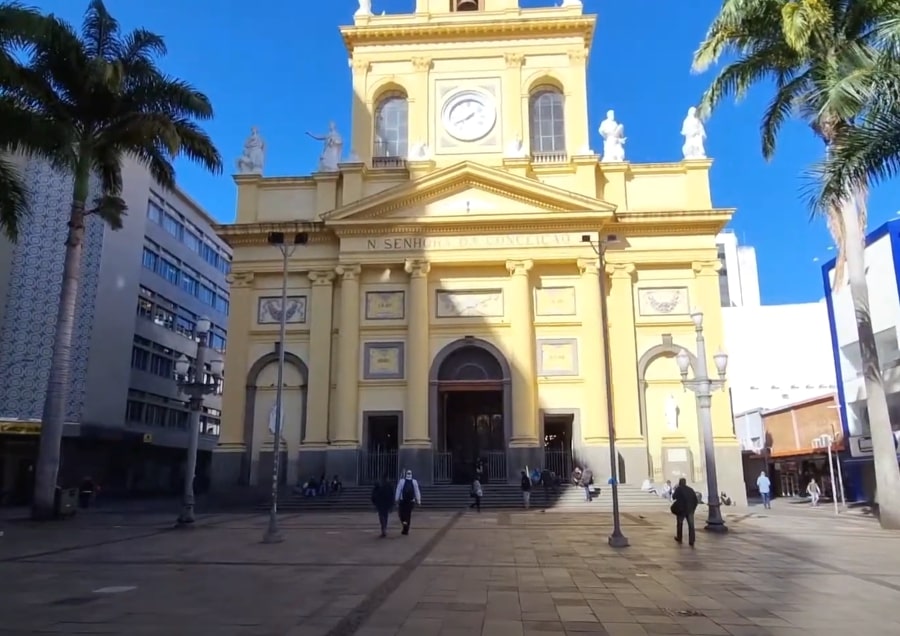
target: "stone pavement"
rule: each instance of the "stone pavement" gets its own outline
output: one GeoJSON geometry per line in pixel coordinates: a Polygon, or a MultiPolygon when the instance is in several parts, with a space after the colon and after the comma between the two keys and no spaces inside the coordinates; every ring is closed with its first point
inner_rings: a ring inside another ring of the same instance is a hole
{"type": "Polygon", "coordinates": [[[171,517],[157,514],[96,514],[48,525],[6,521],[0,547],[0,634],[36,633],[289,636],[486,636],[704,634],[779,636],[900,633],[900,540],[866,519],[818,515],[773,516],[756,509],[730,512],[731,533],[722,537],[701,533],[695,550],[672,541],[672,518],[664,513],[624,514],[623,527],[633,546],[617,552],[606,545],[610,518],[595,513],[523,512],[448,513],[417,510],[411,535],[377,538],[374,514],[304,514],[283,516],[284,544],[260,544],[266,520],[263,515],[211,514],[191,530],[170,530],[171,517]]]}

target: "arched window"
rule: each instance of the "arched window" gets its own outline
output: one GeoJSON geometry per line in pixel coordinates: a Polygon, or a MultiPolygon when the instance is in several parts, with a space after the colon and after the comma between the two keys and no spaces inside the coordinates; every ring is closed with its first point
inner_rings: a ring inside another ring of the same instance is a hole
{"type": "Polygon", "coordinates": [[[529,107],[530,139],[532,154],[565,153],[565,140],[564,95],[554,86],[539,86],[532,92],[529,107]]]}
{"type": "Polygon", "coordinates": [[[384,159],[405,160],[408,153],[408,104],[407,97],[403,92],[395,91],[384,95],[379,99],[375,111],[375,135],[373,153],[373,157],[377,159],[384,159]]]}
{"type": "Polygon", "coordinates": [[[451,10],[454,10],[458,12],[467,11],[476,11],[480,10],[480,6],[479,0],[451,0],[451,10]]]}

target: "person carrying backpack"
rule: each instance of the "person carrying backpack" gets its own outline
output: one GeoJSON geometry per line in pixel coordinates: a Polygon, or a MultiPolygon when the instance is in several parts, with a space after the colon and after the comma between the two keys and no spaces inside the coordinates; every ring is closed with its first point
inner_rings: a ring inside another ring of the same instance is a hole
{"type": "Polygon", "coordinates": [[[672,513],[676,516],[676,534],[674,540],[680,544],[683,540],[683,523],[687,520],[689,545],[693,547],[695,543],[695,529],[694,514],[699,504],[699,499],[696,492],[686,484],[686,479],[681,477],[672,495],[673,502],[670,509],[672,513]]]}
{"type": "Polygon", "coordinates": [[[524,508],[529,510],[530,504],[530,498],[532,486],[532,478],[528,475],[527,470],[523,470],[521,474],[521,486],[524,508]]]}
{"type": "Polygon", "coordinates": [[[413,478],[413,474],[411,470],[405,471],[405,478],[399,481],[397,487],[395,494],[395,500],[398,504],[398,512],[402,527],[401,534],[408,535],[410,527],[413,508],[417,505],[421,505],[421,496],[418,482],[413,478]]]}

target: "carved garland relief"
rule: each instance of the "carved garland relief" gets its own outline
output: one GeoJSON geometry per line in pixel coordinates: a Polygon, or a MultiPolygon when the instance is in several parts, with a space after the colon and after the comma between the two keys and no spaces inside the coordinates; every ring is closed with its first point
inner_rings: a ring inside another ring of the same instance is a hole
{"type": "Polygon", "coordinates": [[[638,290],[639,315],[646,316],[673,315],[686,315],[690,313],[690,307],[687,287],[662,287],[658,288],[642,288],[638,290]]]}

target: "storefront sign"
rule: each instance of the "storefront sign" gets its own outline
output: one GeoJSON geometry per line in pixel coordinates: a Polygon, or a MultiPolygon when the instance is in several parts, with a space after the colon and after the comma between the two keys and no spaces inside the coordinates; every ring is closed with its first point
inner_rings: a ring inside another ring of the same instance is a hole
{"type": "Polygon", "coordinates": [[[392,236],[365,238],[346,238],[342,240],[342,251],[387,252],[453,250],[468,250],[506,248],[547,248],[583,245],[581,233],[554,233],[549,234],[478,235],[470,236],[392,236]]]}
{"type": "Polygon", "coordinates": [[[0,423],[0,434],[36,435],[40,434],[41,428],[41,424],[38,422],[10,422],[9,421],[0,423]]]}
{"type": "MultiPolygon", "coordinates": [[[[848,438],[850,454],[852,458],[863,458],[872,457],[874,453],[872,439],[870,436],[851,436],[848,438]]],[[[898,439],[900,431],[894,433],[895,450],[897,450],[898,444],[898,439]]]]}

